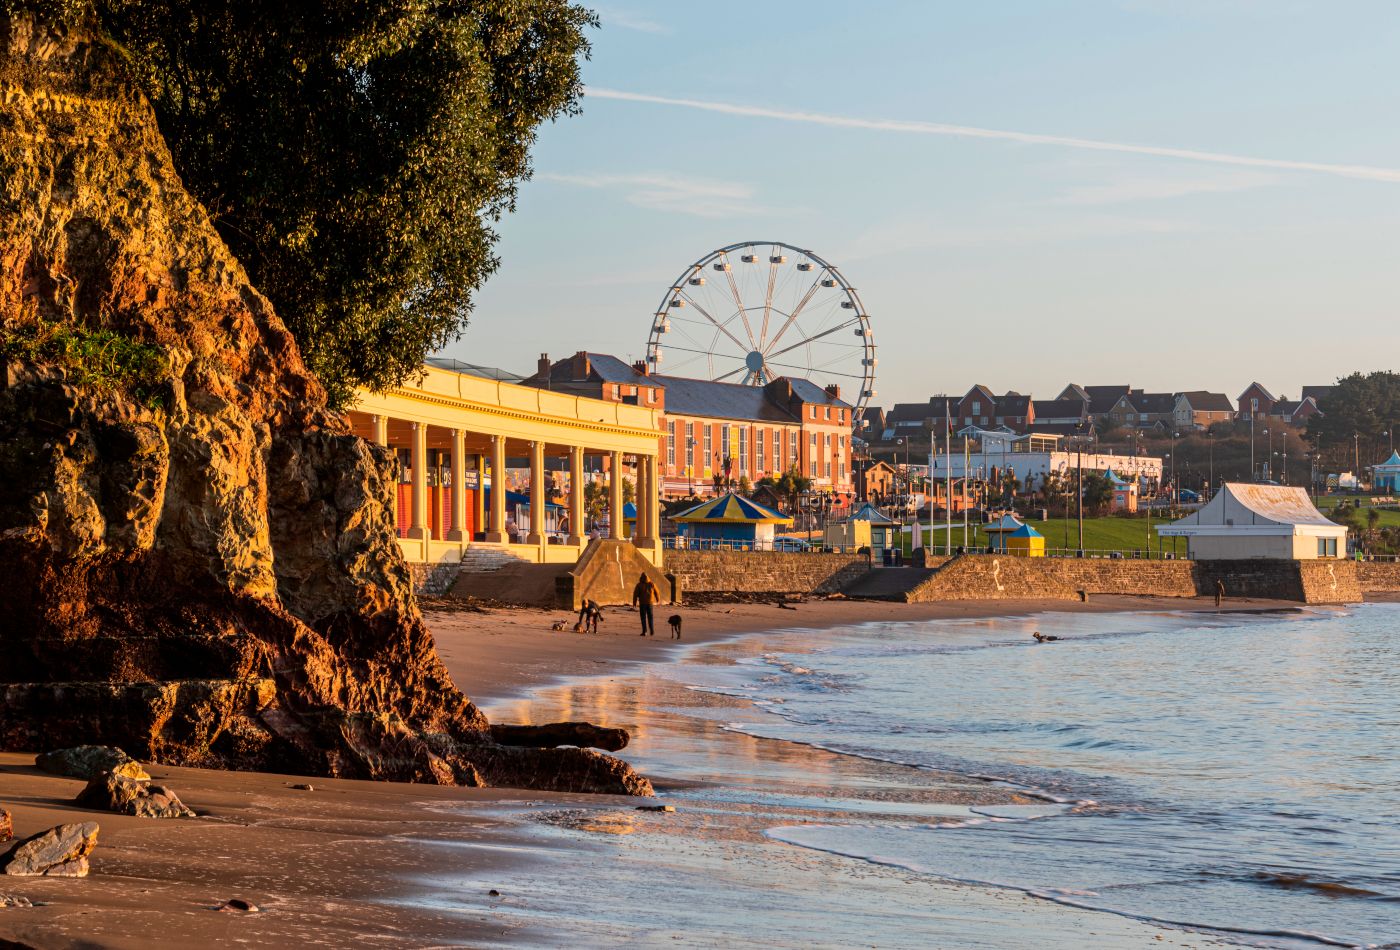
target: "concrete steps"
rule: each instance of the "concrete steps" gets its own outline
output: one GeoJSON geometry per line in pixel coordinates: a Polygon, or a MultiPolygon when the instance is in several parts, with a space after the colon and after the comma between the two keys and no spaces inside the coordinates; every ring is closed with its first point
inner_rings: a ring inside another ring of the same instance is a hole
{"type": "Polygon", "coordinates": [[[921,568],[907,567],[872,569],[843,588],[843,593],[849,598],[903,602],[908,600],[909,594],[938,572],[940,568],[921,568]]]}

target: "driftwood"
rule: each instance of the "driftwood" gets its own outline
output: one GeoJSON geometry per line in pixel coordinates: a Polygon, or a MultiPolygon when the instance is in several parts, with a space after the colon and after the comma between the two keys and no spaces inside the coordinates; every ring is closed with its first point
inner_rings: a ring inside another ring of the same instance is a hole
{"type": "Polygon", "coordinates": [[[499,745],[538,748],[553,748],[559,746],[575,746],[581,748],[595,748],[611,752],[619,751],[627,746],[631,736],[625,729],[600,727],[586,722],[561,722],[542,725],[513,725],[493,724],[490,728],[492,737],[499,745]]]}

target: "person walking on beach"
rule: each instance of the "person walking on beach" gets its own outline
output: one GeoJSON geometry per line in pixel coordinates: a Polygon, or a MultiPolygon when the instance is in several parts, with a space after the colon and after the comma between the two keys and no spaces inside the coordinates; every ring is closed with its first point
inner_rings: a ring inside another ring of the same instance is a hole
{"type": "Polygon", "coordinates": [[[1221,607],[1223,598],[1225,594],[1225,587],[1222,579],[1217,579],[1215,591],[1215,605],[1217,609],[1221,607]]]}
{"type": "Polygon", "coordinates": [[[654,635],[654,619],[652,605],[660,598],[660,591],[644,571],[633,591],[632,603],[639,607],[642,628],[640,636],[654,635]]]}

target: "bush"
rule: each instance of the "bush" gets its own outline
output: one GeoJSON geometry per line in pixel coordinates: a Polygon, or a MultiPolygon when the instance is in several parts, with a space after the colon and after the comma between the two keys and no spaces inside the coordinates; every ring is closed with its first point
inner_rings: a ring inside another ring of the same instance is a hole
{"type": "Polygon", "coordinates": [[[126,393],[150,408],[160,408],[170,364],[160,347],[139,342],[108,329],[93,329],[79,325],[40,320],[0,330],[0,357],[58,366],[67,371],[70,382],[80,388],[99,393],[126,393]]]}

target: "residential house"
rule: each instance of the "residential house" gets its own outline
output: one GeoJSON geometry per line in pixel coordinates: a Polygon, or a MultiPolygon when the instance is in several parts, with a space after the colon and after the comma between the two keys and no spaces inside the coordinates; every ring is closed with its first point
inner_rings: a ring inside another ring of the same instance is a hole
{"type": "Polygon", "coordinates": [[[1080,386],[1076,384],[1069,384],[1055,399],[1060,400],[1076,398],[1085,403],[1087,414],[1095,419],[1100,420],[1107,416],[1122,396],[1129,394],[1132,390],[1129,385],[1080,386]]]}
{"type": "Polygon", "coordinates": [[[1145,393],[1141,391],[1132,391],[1119,397],[1106,416],[1113,425],[1131,429],[1168,428],[1172,426],[1176,400],[1175,395],[1170,393],[1145,393]]]}
{"type": "Polygon", "coordinates": [[[996,398],[988,388],[980,384],[972,387],[957,403],[956,428],[959,424],[963,426],[975,425],[984,427],[995,424],[993,421],[996,415],[996,398]]]}
{"type": "Polygon", "coordinates": [[[1024,432],[1034,419],[1033,401],[1029,395],[1023,395],[1012,391],[995,399],[995,424],[1006,426],[1018,432],[1024,432]]]}
{"type": "Polygon", "coordinates": [[[858,428],[863,437],[868,441],[872,441],[881,438],[887,424],[886,414],[883,408],[876,406],[868,406],[863,411],[860,419],[858,428]]]}
{"type": "Polygon", "coordinates": [[[1273,405],[1269,414],[1271,418],[1277,419],[1298,426],[1305,426],[1308,419],[1315,415],[1322,415],[1321,411],[1313,397],[1310,395],[1300,400],[1296,401],[1281,399],[1273,405]]]}
{"type": "Polygon", "coordinates": [[[1311,397],[1320,410],[1325,400],[1336,387],[1331,385],[1318,385],[1316,386],[1303,386],[1300,395],[1300,401],[1305,400],[1311,397]]]}
{"type": "Polygon", "coordinates": [[[885,499],[893,498],[897,491],[897,470],[887,462],[877,460],[866,467],[862,475],[863,483],[862,490],[864,499],[878,504],[883,503],[885,499]]]}
{"type": "Polygon", "coordinates": [[[1075,397],[1052,400],[1033,400],[1032,408],[1034,427],[1038,430],[1044,425],[1060,426],[1065,425],[1074,426],[1086,421],[1089,417],[1088,409],[1089,401],[1075,397]]]}
{"type": "Polygon", "coordinates": [[[1262,419],[1270,414],[1275,403],[1280,401],[1257,381],[1252,383],[1237,399],[1237,418],[1241,420],[1262,419]]]}
{"type": "Polygon", "coordinates": [[[888,441],[893,439],[927,432],[930,405],[926,403],[896,403],[886,415],[881,440],[888,441]]]}
{"type": "Polygon", "coordinates": [[[1202,391],[1191,391],[1177,394],[1174,408],[1173,423],[1179,429],[1193,428],[1198,429],[1208,429],[1212,424],[1233,420],[1235,413],[1234,406],[1225,394],[1202,391]]]}
{"type": "Polygon", "coordinates": [[[612,355],[580,351],[568,358],[551,362],[547,354],[540,354],[536,373],[523,381],[523,385],[608,401],[637,405],[658,410],[664,408],[665,389],[649,375],[643,362],[630,365],[612,355]]]}

